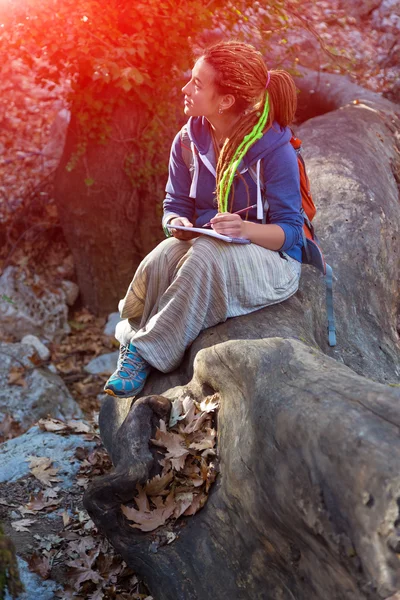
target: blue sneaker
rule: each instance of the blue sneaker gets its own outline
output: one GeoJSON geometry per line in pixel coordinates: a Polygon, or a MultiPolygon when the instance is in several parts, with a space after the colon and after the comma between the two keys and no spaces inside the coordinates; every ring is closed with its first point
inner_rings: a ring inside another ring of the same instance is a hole
{"type": "Polygon", "coordinates": [[[122,398],[129,398],[138,395],[142,390],[145,384],[146,379],[151,369],[151,367],[139,354],[135,346],[131,343],[127,346],[120,346],[120,353],[116,370],[111,376],[105,384],[104,391],[111,396],[122,398]]]}

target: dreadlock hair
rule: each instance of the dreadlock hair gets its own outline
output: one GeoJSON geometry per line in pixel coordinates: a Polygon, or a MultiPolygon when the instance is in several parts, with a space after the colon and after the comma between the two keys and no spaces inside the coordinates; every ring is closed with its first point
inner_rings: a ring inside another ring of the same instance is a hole
{"type": "Polygon", "coordinates": [[[232,94],[236,100],[229,110],[233,116],[241,115],[234,132],[225,142],[218,159],[216,174],[216,189],[219,212],[228,212],[228,200],[236,170],[247,151],[272,125],[275,120],[282,127],[288,126],[293,120],[297,105],[296,87],[292,78],[285,70],[272,70],[268,72],[261,53],[251,45],[237,41],[222,41],[205,50],[201,58],[215,70],[214,86],[219,95],[232,94]]]}

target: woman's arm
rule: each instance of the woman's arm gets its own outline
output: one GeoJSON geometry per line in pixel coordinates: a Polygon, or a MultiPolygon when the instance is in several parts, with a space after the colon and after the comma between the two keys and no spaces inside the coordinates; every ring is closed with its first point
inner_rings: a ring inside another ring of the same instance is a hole
{"type": "Polygon", "coordinates": [[[285,234],[283,229],[279,225],[269,224],[260,224],[242,220],[241,216],[229,213],[219,213],[210,221],[215,231],[222,234],[233,237],[244,237],[250,239],[251,242],[271,250],[280,250],[284,244],[285,240],[285,234]]]}
{"type": "Polygon", "coordinates": [[[181,144],[181,134],[179,131],[173,141],[170,154],[169,165],[169,176],[166,188],[166,196],[162,206],[164,211],[162,223],[164,227],[173,217],[183,217],[192,223],[194,218],[195,206],[194,200],[189,197],[191,182],[191,178],[189,170],[182,157],[181,144]]]}
{"type": "Polygon", "coordinates": [[[236,237],[246,237],[254,243],[272,250],[289,250],[298,243],[302,238],[303,217],[300,212],[301,200],[299,173],[297,157],[292,146],[288,143],[275,150],[263,159],[264,178],[266,189],[266,195],[269,208],[268,213],[268,224],[261,224],[243,221],[239,215],[224,213],[219,214],[211,220],[214,229],[219,233],[236,237]]]}

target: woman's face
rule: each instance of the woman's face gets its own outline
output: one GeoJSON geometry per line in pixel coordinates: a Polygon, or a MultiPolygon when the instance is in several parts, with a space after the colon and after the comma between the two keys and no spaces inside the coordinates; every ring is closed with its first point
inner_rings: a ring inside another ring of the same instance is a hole
{"type": "Polygon", "coordinates": [[[201,58],[196,63],[192,71],[192,76],[190,81],[181,89],[185,96],[184,101],[184,113],[188,116],[202,116],[209,118],[218,115],[218,110],[220,106],[222,98],[215,90],[214,82],[216,73],[214,69],[201,58]]]}

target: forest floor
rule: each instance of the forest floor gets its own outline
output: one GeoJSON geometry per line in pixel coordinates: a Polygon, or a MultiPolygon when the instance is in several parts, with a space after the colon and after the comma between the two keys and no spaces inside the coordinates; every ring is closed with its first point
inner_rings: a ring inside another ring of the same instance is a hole
{"type": "MultiPolygon", "coordinates": [[[[72,331],[60,343],[51,345],[51,361],[85,415],[85,420],[62,422],[50,418],[41,420],[36,425],[41,431],[62,437],[68,448],[72,446],[73,450],[66,460],[75,466],[67,485],[63,485],[63,476],[69,468],[55,468],[51,460],[40,459],[31,463],[29,473],[15,481],[0,484],[0,518],[6,534],[12,539],[19,557],[27,562],[29,570],[43,579],[43,588],[29,584],[28,594],[38,594],[44,598],[74,598],[85,600],[111,599],[116,600],[151,600],[146,587],[127,566],[102,535],[98,533],[82,504],[83,493],[90,480],[103,474],[111,468],[111,463],[98,435],[97,418],[100,404],[99,397],[104,384],[104,376],[90,375],[84,371],[84,367],[93,357],[115,350],[113,339],[103,333],[105,319],[97,319],[83,309],[72,313],[69,323],[72,331]]],[[[0,443],[21,436],[24,432],[20,425],[9,416],[0,423],[0,443]]],[[[22,385],[23,381],[17,381],[14,385],[22,385]]]]}

